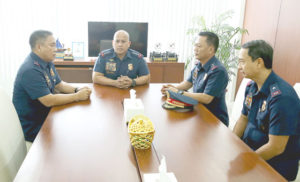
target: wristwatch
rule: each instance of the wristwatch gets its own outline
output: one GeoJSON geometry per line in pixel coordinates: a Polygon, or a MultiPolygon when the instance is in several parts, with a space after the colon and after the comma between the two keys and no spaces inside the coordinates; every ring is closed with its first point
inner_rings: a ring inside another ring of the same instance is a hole
{"type": "Polygon", "coordinates": [[[132,81],[131,87],[132,85],[132,87],[136,86],[136,82],[133,78],[132,81]]]}
{"type": "Polygon", "coordinates": [[[181,95],[185,94],[184,93],[184,90],[178,90],[177,93],[181,95]]]}

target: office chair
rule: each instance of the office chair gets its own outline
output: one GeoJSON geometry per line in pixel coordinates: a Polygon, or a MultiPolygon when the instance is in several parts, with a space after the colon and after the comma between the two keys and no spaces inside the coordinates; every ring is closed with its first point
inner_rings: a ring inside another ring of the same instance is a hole
{"type": "Polygon", "coordinates": [[[295,83],[294,88],[296,92],[297,93],[299,98],[300,98],[300,83],[295,83]]]}
{"type": "Polygon", "coordinates": [[[111,49],[112,47],[112,41],[114,40],[100,40],[100,52],[107,49],[111,49]]]}
{"type": "Polygon", "coordinates": [[[233,104],[231,113],[230,114],[230,118],[229,127],[231,130],[233,129],[235,125],[237,120],[238,120],[240,115],[241,115],[241,111],[243,106],[244,97],[245,93],[245,91],[247,84],[250,80],[251,79],[244,78],[243,79],[240,85],[237,93],[236,96],[235,100],[233,104]]]}
{"type": "Polygon", "coordinates": [[[13,181],[15,176],[19,169],[27,153],[27,150],[23,133],[19,119],[15,109],[9,96],[0,88],[0,139],[0,182],[9,182],[13,181]]]}

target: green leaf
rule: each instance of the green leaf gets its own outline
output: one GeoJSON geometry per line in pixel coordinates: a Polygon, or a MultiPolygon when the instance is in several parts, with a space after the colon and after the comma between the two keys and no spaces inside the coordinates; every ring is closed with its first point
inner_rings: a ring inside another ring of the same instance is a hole
{"type": "MultiPolygon", "coordinates": [[[[192,18],[192,27],[187,30],[187,34],[191,38],[195,38],[200,31],[210,31],[216,33],[219,37],[219,47],[216,56],[224,65],[228,72],[228,76],[235,75],[235,69],[237,68],[238,58],[235,51],[241,49],[241,37],[244,33],[248,34],[248,30],[240,27],[234,27],[227,23],[234,15],[234,11],[230,10],[218,15],[215,20],[213,20],[211,25],[207,26],[205,16],[197,16],[192,18]]],[[[186,69],[193,59],[193,53],[190,54],[192,55],[188,57],[186,61],[185,68],[186,69]]],[[[193,43],[196,41],[191,39],[193,43]]]]}

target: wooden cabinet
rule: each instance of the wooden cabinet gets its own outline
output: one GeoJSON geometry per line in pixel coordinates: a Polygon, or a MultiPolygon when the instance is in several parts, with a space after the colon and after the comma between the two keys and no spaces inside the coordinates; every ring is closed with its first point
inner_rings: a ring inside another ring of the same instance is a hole
{"type": "Polygon", "coordinates": [[[178,83],[184,80],[184,63],[148,63],[149,70],[150,72],[151,78],[150,82],[153,83],[178,83]]]}
{"type": "MultiPolygon", "coordinates": [[[[94,62],[86,61],[54,61],[54,62],[56,69],[60,76],[62,80],[72,83],[92,83],[92,74],[93,70],[94,62]]],[[[151,78],[150,82],[153,83],[178,83],[184,80],[184,63],[171,63],[173,62],[168,63],[164,62],[165,63],[158,63],[148,62],[149,71],[150,71],[151,78]]]]}

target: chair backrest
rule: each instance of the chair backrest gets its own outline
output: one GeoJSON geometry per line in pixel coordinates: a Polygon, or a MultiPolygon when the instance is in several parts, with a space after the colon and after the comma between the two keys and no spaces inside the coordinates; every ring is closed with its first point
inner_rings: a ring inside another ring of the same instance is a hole
{"type": "Polygon", "coordinates": [[[104,50],[112,48],[112,41],[114,40],[100,40],[100,52],[104,50]]]}
{"type": "Polygon", "coordinates": [[[24,137],[19,119],[15,109],[9,96],[0,88],[0,147],[0,182],[8,182],[13,181],[14,178],[27,153],[27,150],[24,137]]]}
{"type": "Polygon", "coordinates": [[[240,115],[241,115],[241,112],[243,105],[245,91],[247,84],[250,80],[251,79],[244,78],[241,83],[239,87],[238,91],[236,95],[235,101],[234,101],[230,115],[230,119],[229,126],[230,129],[233,129],[237,120],[238,120],[240,115]]]}
{"type": "Polygon", "coordinates": [[[296,83],[294,86],[294,88],[296,92],[297,93],[299,98],[300,98],[300,83],[296,83]]]}

